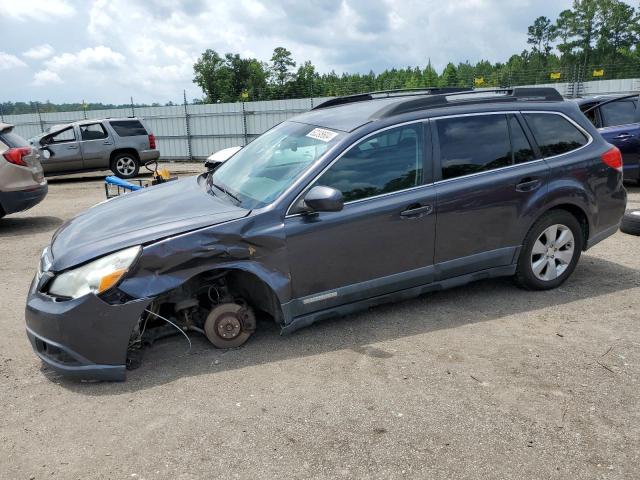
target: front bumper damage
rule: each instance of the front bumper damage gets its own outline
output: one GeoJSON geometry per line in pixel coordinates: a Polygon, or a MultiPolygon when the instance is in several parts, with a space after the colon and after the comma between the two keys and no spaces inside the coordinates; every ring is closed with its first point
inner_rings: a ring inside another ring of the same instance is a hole
{"type": "Polygon", "coordinates": [[[84,379],[125,381],[127,350],[131,334],[143,311],[150,302],[150,299],[140,299],[123,304],[111,305],[92,293],[76,299],[60,301],[41,293],[37,290],[37,283],[35,278],[28,295],[25,314],[27,335],[38,357],[46,364],[54,370],[65,375],[84,379]]]}

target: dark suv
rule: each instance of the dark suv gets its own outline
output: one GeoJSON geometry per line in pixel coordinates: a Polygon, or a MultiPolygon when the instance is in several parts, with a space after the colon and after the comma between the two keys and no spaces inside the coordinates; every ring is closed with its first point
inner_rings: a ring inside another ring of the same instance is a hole
{"type": "Polygon", "coordinates": [[[273,319],[286,333],[325,318],[347,314],[363,308],[491,277],[512,276],[519,285],[532,289],[556,288],[570,276],[582,252],[615,232],[625,211],[626,193],[622,183],[622,164],[619,150],[606,142],[573,102],[567,102],[553,89],[515,89],[490,92],[447,94],[427,92],[369,94],[333,99],[268,131],[225,162],[216,171],[127,194],[94,207],[62,226],[42,255],[40,266],[29,292],[26,309],[27,333],[39,358],[65,373],[104,379],[124,379],[126,363],[142,347],[171,332],[195,331],[205,334],[215,346],[224,348],[241,346],[256,329],[256,316],[273,319]]]}

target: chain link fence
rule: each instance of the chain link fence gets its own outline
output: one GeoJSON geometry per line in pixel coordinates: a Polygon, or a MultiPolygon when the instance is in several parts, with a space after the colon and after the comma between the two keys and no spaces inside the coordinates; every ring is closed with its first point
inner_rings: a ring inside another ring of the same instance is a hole
{"type": "Polygon", "coordinates": [[[640,64],[635,69],[615,70],[614,66],[595,65],[540,69],[530,73],[520,72],[517,77],[509,72],[492,72],[486,76],[476,69],[466,73],[459,68],[460,77],[446,84],[428,85],[426,81],[398,84],[390,81],[377,87],[362,83],[354,84],[339,82],[328,90],[332,95],[320,97],[311,96],[301,91],[288,92],[295,98],[208,104],[197,102],[188,102],[184,93],[182,104],[169,104],[162,106],[137,105],[132,97],[130,104],[113,108],[93,109],[83,102],[77,109],[63,112],[49,112],[45,106],[34,101],[29,104],[31,112],[24,114],[9,114],[0,110],[0,121],[15,124],[15,131],[27,139],[63,124],[81,120],[137,116],[144,119],[147,126],[156,136],[162,159],[168,160],[201,160],[217,150],[238,145],[244,145],[273,126],[295,115],[307,111],[332,96],[360,93],[374,90],[404,88],[424,88],[436,86],[467,86],[477,88],[498,88],[514,86],[551,86],[567,97],[640,91],[640,64]],[[624,78],[610,78],[631,75],[636,76],[624,78]]]}

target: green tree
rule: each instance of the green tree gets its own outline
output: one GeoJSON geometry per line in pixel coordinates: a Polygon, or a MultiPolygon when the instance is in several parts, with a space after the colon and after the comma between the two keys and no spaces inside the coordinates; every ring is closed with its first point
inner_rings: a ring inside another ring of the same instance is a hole
{"type": "Polygon", "coordinates": [[[440,86],[458,86],[458,82],[457,69],[453,63],[448,63],[443,72],[440,78],[440,86]]]}
{"type": "Polygon", "coordinates": [[[533,46],[533,52],[545,56],[549,54],[551,50],[551,42],[554,38],[555,34],[555,29],[550,19],[544,16],[540,16],[535,19],[534,23],[528,27],[528,34],[527,43],[533,46]]]}
{"type": "Polygon", "coordinates": [[[286,83],[292,79],[291,69],[296,67],[296,63],[293,59],[290,51],[283,47],[276,47],[271,58],[271,71],[273,79],[278,86],[283,87],[286,83]]]}

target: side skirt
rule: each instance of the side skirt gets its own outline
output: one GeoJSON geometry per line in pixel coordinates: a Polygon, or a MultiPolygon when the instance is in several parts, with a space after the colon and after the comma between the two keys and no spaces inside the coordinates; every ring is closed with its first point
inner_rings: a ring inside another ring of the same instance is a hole
{"type": "Polygon", "coordinates": [[[282,327],[281,334],[288,334],[319,321],[351,314],[374,306],[401,301],[417,297],[423,294],[455,287],[479,280],[514,275],[517,265],[513,264],[505,266],[497,267],[426,284],[389,293],[325,309],[309,314],[296,317],[288,324],[282,327]]]}

